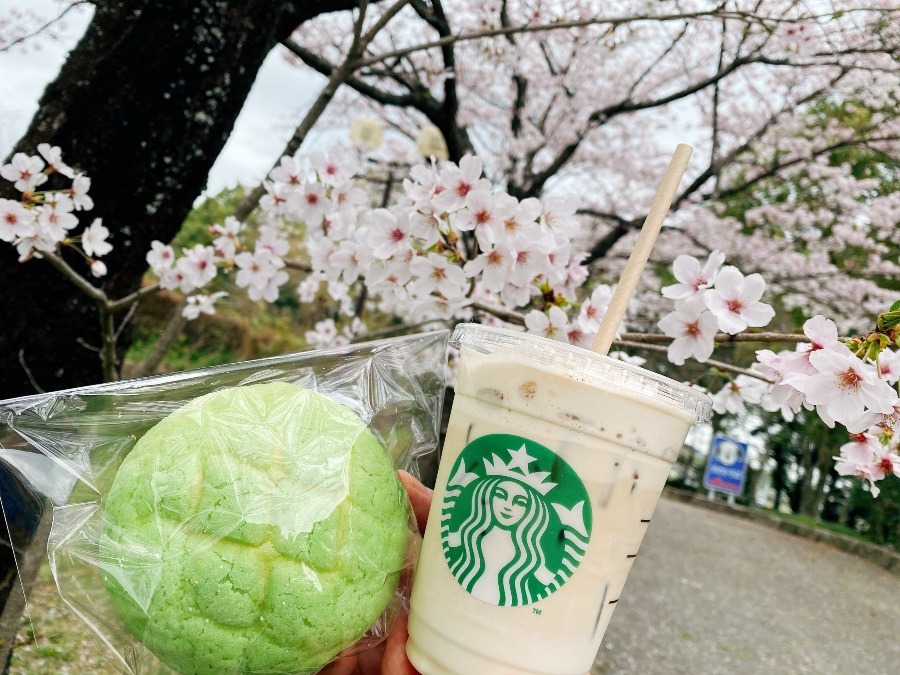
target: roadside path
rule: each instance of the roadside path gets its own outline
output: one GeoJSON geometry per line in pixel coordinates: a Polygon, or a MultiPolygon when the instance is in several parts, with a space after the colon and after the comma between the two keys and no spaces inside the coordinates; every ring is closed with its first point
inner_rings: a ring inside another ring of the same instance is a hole
{"type": "Polygon", "coordinates": [[[900,578],[871,563],[833,548],[748,521],[663,498],[659,504],[591,672],[596,675],[689,675],[810,673],[886,675],[900,672],[900,578]]]}

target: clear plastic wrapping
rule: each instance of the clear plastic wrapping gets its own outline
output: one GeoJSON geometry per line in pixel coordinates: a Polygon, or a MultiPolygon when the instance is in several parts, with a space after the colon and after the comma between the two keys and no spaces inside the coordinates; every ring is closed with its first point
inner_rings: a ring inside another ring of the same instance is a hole
{"type": "MultiPolygon", "coordinates": [[[[395,468],[429,479],[436,465],[447,334],[446,330],[326,350],[33,396],[0,402],[0,480],[4,510],[23,509],[35,521],[53,513],[47,549],[49,564],[61,598],[112,651],[123,673],[312,673],[337,654],[363,650],[381,641],[405,603],[419,536],[395,468]]],[[[22,548],[18,532],[10,531],[13,549],[22,548]]]]}

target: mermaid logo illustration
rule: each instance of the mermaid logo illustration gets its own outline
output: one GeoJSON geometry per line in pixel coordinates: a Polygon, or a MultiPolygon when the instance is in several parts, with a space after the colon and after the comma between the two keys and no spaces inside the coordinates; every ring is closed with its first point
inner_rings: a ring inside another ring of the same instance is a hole
{"type": "Polygon", "coordinates": [[[442,505],[441,536],[444,555],[453,576],[468,593],[490,604],[501,606],[522,606],[539,601],[557,590],[571,577],[586,552],[592,525],[590,502],[582,481],[565,461],[548,448],[520,436],[496,434],[478,438],[466,446],[454,464],[442,505]]]}

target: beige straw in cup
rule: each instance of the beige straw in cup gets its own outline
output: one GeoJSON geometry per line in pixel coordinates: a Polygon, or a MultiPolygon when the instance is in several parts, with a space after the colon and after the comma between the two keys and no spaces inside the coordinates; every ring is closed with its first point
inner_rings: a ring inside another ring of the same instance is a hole
{"type": "Polygon", "coordinates": [[[608,353],[615,336],[661,228],[664,219],[672,203],[677,189],[692,154],[692,147],[680,143],[676,148],[632,251],[591,347],[592,351],[604,355],[608,353]]]}

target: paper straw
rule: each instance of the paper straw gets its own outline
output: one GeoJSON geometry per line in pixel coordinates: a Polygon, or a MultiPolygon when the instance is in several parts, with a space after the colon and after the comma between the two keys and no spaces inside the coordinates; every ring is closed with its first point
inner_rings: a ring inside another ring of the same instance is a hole
{"type": "Polygon", "coordinates": [[[668,211],[692,153],[692,147],[680,143],[675,150],[635,244],[591,347],[592,351],[604,355],[608,353],[625,313],[668,211]]]}

